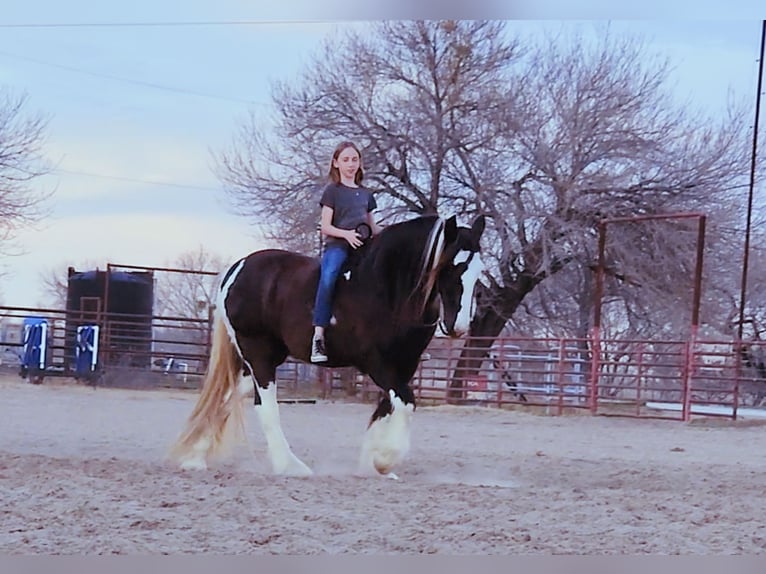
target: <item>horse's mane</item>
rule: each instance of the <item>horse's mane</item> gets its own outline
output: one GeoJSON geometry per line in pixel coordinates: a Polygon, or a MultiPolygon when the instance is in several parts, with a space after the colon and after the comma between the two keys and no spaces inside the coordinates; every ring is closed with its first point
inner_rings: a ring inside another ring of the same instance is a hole
{"type": "Polygon", "coordinates": [[[359,274],[366,280],[371,280],[384,289],[389,302],[396,310],[402,310],[406,307],[419,314],[423,312],[434,290],[439,263],[444,249],[444,220],[437,216],[422,216],[386,227],[369,245],[368,250],[360,264],[359,274]]]}

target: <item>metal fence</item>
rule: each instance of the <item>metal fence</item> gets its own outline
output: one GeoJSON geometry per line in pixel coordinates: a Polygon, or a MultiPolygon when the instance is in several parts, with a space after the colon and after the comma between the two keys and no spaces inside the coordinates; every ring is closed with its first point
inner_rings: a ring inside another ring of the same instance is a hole
{"type": "MultiPolygon", "coordinates": [[[[419,404],[466,404],[508,408],[530,408],[553,415],[568,412],[687,420],[698,414],[735,418],[745,412],[750,416],[766,415],[766,342],[739,344],[734,341],[692,341],[600,340],[595,354],[592,339],[503,337],[495,339],[452,339],[436,337],[424,353],[411,384],[419,404]]],[[[102,312],[98,317],[100,330],[97,375],[87,379],[94,384],[108,386],[198,388],[207,366],[211,337],[211,320],[155,316],[139,318],[152,328],[130,331],[136,319],[102,312]]],[[[22,322],[28,317],[44,318],[50,326],[45,371],[27,374],[35,382],[42,382],[45,377],[74,376],[74,329],[88,317],[60,310],[0,306],[3,351],[0,366],[7,371],[19,371],[18,354],[23,345],[22,322]]],[[[370,379],[352,368],[330,369],[289,360],[276,371],[282,397],[310,397],[328,399],[377,400],[379,390],[370,379]]]]}
{"type": "MultiPolygon", "coordinates": [[[[598,353],[591,353],[591,339],[504,337],[492,340],[460,340],[435,338],[423,356],[411,384],[419,404],[438,405],[442,404],[473,405],[501,408],[526,408],[552,415],[579,412],[584,414],[686,420],[699,415],[736,419],[740,416],[766,418],[766,343],[758,342],[741,345],[733,341],[696,341],[601,340],[598,353]]],[[[313,384],[323,398],[354,396],[362,400],[376,400],[380,391],[371,380],[352,369],[312,369],[304,372],[302,382],[294,378],[285,380],[291,390],[313,384]]]]}
{"type": "Polygon", "coordinates": [[[178,317],[142,316],[113,313],[91,313],[56,309],[2,306],[0,310],[0,344],[2,348],[2,359],[0,365],[6,372],[20,370],[25,340],[25,321],[31,318],[45,321],[47,328],[47,343],[44,350],[44,368],[32,367],[23,374],[39,384],[47,377],[70,377],[87,379],[94,384],[110,384],[122,386],[150,386],[164,381],[172,386],[195,387],[206,369],[210,348],[210,320],[178,317]],[[98,347],[96,369],[91,373],[77,372],[75,367],[77,355],[77,328],[83,325],[94,325],[99,327],[97,343],[98,347]]]}
{"type": "Polygon", "coordinates": [[[592,340],[586,339],[498,338],[489,346],[480,340],[466,341],[435,339],[412,381],[417,397],[423,401],[434,403],[473,404],[497,406],[516,405],[541,408],[547,413],[558,414],[575,410],[586,410],[593,414],[615,415],[686,420],[697,414],[735,418],[746,410],[748,416],[766,416],[766,409],[761,408],[766,398],[766,343],[759,342],[742,345],[732,341],[675,341],[601,340],[597,353],[591,352],[592,340]]]}

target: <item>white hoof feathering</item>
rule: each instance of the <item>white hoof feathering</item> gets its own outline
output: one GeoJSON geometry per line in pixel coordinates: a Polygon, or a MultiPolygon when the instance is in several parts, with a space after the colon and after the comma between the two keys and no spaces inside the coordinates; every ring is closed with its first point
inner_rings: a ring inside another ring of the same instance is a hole
{"type": "Polygon", "coordinates": [[[313,474],[310,468],[301,461],[292,451],[282,431],[276,394],[277,385],[272,381],[266,389],[258,388],[261,404],[255,407],[266,439],[269,456],[274,474],[294,476],[308,476],[313,474]]]}
{"type": "Polygon", "coordinates": [[[248,376],[242,376],[239,381],[237,388],[239,396],[244,397],[251,396],[255,392],[254,385],[252,378],[248,376]]]}
{"type": "Polygon", "coordinates": [[[190,458],[182,461],[179,467],[183,470],[194,470],[192,471],[201,470],[207,470],[207,464],[203,458],[190,458]]]}
{"type": "Polygon", "coordinates": [[[414,410],[414,404],[405,404],[392,390],[388,390],[392,408],[392,412],[373,422],[368,429],[364,439],[360,461],[360,472],[365,473],[373,469],[382,475],[389,476],[394,479],[399,478],[390,471],[404,459],[410,447],[410,425],[414,410]]]}
{"type": "Polygon", "coordinates": [[[313,471],[292,453],[290,452],[288,457],[286,459],[282,458],[271,457],[272,466],[274,474],[289,476],[309,476],[313,475],[313,471]]]}
{"type": "Polygon", "coordinates": [[[194,445],[191,454],[186,458],[181,461],[180,466],[182,470],[206,470],[207,468],[206,458],[207,452],[210,446],[210,440],[206,437],[202,436],[194,445]]]}

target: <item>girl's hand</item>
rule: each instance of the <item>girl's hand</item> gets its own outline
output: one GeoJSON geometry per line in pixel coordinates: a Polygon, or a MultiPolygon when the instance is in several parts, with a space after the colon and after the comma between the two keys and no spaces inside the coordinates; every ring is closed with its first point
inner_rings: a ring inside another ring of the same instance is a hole
{"type": "Polygon", "coordinates": [[[353,249],[360,247],[363,243],[358,233],[354,230],[348,230],[344,235],[344,237],[349,244],[353,249]]]}

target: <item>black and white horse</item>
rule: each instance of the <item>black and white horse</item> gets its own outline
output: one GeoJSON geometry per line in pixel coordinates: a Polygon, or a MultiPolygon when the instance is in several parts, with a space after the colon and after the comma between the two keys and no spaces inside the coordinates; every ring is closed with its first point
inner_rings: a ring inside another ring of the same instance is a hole
{"type": "MultiPolygon", "coordinates": [[[[362,448],[360,472],[375,471],[388,475],[409,449],[410,423],[416,400],[409,385],[422,353],[432,339],[438,323],[449,336],[460,336],[468,330],[474,307],[474,287],[483,269],[479,244],[485,223],[483,215],[476,219],[471,228],[459,227],[454,216],[445,221],[437,216],[424,216],[386,227],[364,250],[349,273],[342,274],[336,286],[331,325],[326,330],[327,367],[354,366],[371,377],[384,393],[369,422],[362,448]]],[[[319,273],[318,259],[281,250],[261,250],[236,262],[223,277],[217,304],[210,361],[199,399],[172,453],[183,468],[206,468],[210,458],[224,445],[225,427],[235,424],[242,429],[242,395],[255,390],[255,407],[263,430],[273,471],[278,474],[307,475],[312,472],[292,451],[281,428],[276,392],[275,371],[290,356],[302,361],[309,361],[312,332],[312,310],[319,273]]]]}

